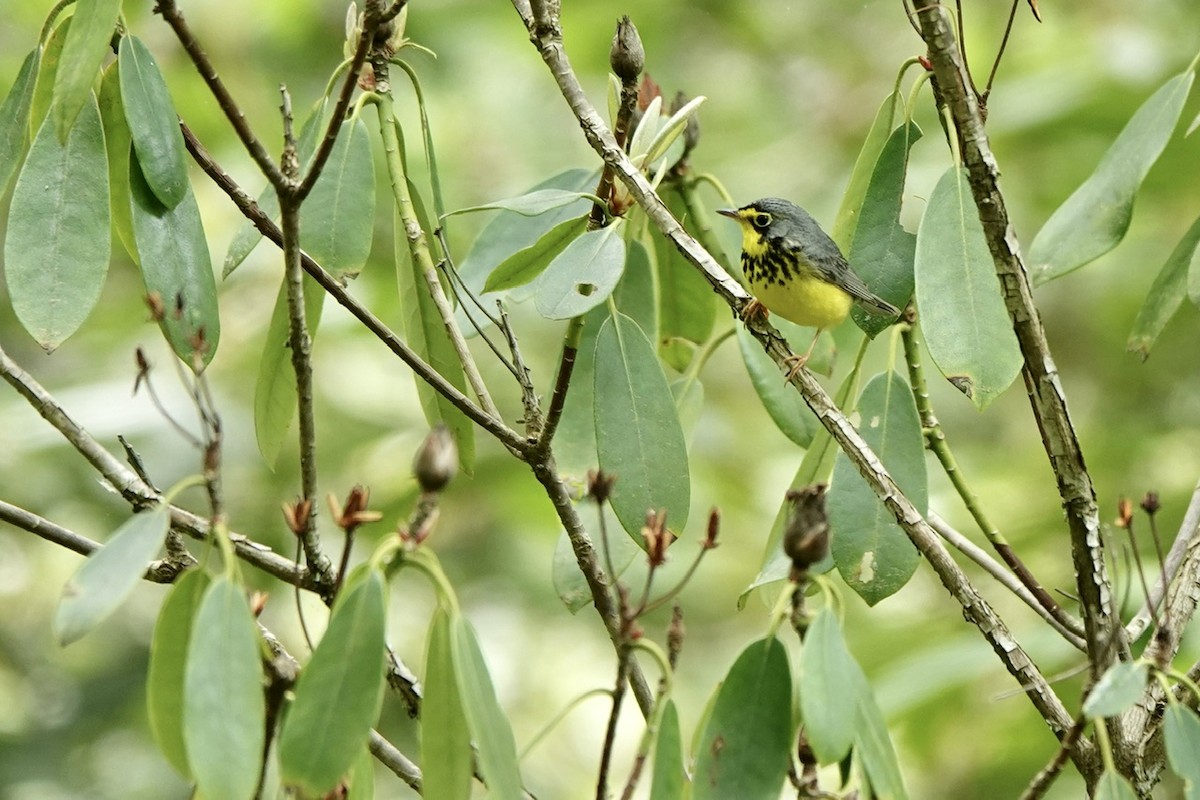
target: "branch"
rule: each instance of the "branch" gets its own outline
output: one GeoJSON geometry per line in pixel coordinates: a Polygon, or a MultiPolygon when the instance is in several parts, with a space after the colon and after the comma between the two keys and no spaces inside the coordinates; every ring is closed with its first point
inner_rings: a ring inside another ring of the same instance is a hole
{"type": "Polygon", "coordinates": [[[1109,642],[1114,630],[1123,646],[1123,636],[1115,622],[1110,581],[1106,570],[1095,492],[1066,403],[1060,379],[1032,295],[1031,285],[999,186],[999,170],[987,138],[983,120],[952,30],[938,0],[931,0],[916,11],[941,96],[953,118],[965,167],[1024,361],[1023,373],[1030,402],[1058,487],[1067,518],[1074,567],[1084,623],[1092,679],[1098,679],[1118,651],[1109,642]]]}
{"type": "MultiPolygon", "coordinates": [[[[1176,582],[1187,558],[1195,559],[1200,558],[1200,482],[1195,489],[1181,525],[1170,550],[1160,568],[1159,575],[1151,592],[1150,601],[1153,606],[1160,607],[1166,586],[1176,582]]],[[[1152,618],[1150,607],[1143,607],[1126,626],[1126,634],[1131,641],[1139,638],[1149,625],[1152,618]]]]}

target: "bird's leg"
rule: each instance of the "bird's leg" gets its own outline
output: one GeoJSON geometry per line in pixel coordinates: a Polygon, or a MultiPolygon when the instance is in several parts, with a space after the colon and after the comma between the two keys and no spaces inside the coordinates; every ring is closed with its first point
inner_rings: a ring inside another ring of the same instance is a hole
{"type": "Polygon", "coordinates": [[[791,355],[784,360],[785,365],[790,365],[790,369],[785,376],[785,382],[790,382],[804,367],[811,356],[821,333],[823,329],[817,329],[808,350],[802,355],[791,355]]]}

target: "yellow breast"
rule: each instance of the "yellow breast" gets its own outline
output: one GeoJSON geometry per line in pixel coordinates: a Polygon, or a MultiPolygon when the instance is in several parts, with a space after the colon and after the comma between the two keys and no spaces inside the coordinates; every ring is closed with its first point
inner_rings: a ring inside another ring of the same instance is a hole
{"type": "Polygon", "coordinates": [[[853,302],[851,296],[836,285],[820,279],[812,267],[800,264],[771,250],[755,232],[746,229],[743,243],[742,266],[750,292],[770,311],[798,325],[825,328],[837,325],[847,317],[853,302]]]}

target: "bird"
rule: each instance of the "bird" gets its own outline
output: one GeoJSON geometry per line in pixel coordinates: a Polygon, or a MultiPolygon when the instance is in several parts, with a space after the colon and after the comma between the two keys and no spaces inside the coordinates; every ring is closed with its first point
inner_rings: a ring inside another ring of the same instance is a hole
{"type": "Polygon", "coordinates": [[[786,199],[767,197],[736,209],[720,209],[716,212],[738,222],[743,234],[741,264],[752,299],[743,309],[742,318],[748,320],[771,312],[801,326],[815,327],[817,331],[806,354],[788,357],[792,366],[786,377],[789,382],[808,361],[821,331],[843,322],[855,302],[870,312],[884,316],[899,317],[900,309],[873,293],[855,272],[837,245],[804,209],[786,199]]]}

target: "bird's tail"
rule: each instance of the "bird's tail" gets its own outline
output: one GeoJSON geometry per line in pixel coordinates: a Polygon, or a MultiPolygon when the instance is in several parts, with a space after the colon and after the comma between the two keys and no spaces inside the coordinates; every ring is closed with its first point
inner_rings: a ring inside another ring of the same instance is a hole
{"type": "Polygon", "coordinates": [[[868,297],[856,297],[860,305],[870,312],[878,315],[894,317],[900,315],[900,309],[879,297],[870,293],[868,297]]]}

